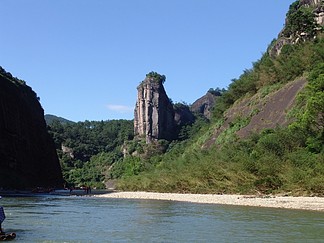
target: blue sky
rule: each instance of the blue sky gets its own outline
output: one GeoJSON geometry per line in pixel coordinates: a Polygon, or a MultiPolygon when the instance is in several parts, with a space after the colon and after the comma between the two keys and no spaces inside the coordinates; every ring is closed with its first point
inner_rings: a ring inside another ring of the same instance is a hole
{"type": "Polygon", "coordinates": [[[155,71],[166,76],[165,88],[168,95],[173,101],[191,103],[206,93],[209,88],[227,88],[233,78],[238,78],[244,69],[251,68],[253,62],[257,61],[265,51],[270,42],[275,38],[283,27],[286,13],[293,0],[225,0],[50,0],[0,0],[1,15],[0,65],[15,76],[26,81],[38,95],[46,114],[52,114],[76,121],[93,120],[132,119],[137,93],[136,87],[150,71],[155,71]]]}

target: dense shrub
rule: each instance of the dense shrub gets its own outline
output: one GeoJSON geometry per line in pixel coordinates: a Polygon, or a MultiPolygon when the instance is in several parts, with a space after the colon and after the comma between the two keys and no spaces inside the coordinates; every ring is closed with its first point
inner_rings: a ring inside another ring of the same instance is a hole
{"type": "Polygon", "coordinates": [[[58,121],[53,121],[49,127],[49,131],[55,142],[61,165],[64,178],[68,185],[75,186],[80,186],[85,184],[100,188],[104,187],[104,181],[109,178],[108,170],[112,164],[123,158],[121,151],[121,148],[125,140],[133,139],[133,122],[125,120],[114,120],[110,121],[89,121],[74,123],[62,123],[58,121]],[[66,147],[69,151],[62,152],[62,145],[66,147]]]}

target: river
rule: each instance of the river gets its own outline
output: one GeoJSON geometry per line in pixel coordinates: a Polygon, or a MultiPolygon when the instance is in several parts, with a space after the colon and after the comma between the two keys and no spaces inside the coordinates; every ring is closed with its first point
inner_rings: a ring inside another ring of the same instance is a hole
{"type": "Polygon", "coordinates": [[[278,209],[200,204],[179,202],[147,200],[134,200],[71,196],[48,196],[44,195],[31,197],[3,197],[0,201],[5,210],[7,218],[3,224],[4,231],[18,233],[15,241],[22,242],[273,242],[324,242],[324,213],[311,211],[278,209]]]}

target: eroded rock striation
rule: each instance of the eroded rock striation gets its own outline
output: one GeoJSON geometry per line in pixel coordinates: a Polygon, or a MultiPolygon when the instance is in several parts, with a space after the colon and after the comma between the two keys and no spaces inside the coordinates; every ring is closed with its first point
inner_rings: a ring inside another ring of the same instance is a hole
{"type": "Polygon", "coordinates": [[[137,87],[138,93],[137,100],[134,115],[134,132],[135,136],[140,136],[145,137],[147,143],[149,143],[153,140],[164,139],[168,140],[172,140],[174,137],[175,124],[174,119],[175,114],[173,108],[173,106],[165,91],[163,84],[165,80],[165,76],[152,72],[147,74],[145,80],[137,87]]]}
{"type": "Polygon", "coordinates": [[[145,138],[147,144],[153,142],[151,141],[162,139],[169,140],[177,139],[180,131],[182,127],[193,123],[196,119],[196,115],[204,117],[208,119],[210,118],[211,110],[215,104],[217,95],[213,94],[209,92],[205,95],[196,101],[190,106],[183,103],[172,103],[167,95],[163,85],[165,80],[165,76],[154,72],[150,72],[137,88],[138,92],[136,105],[134,115],[134,136],[145,138]]]}
{"type": "Polygon", "coordinates": [[[37,186],[48,187],[62,186],[63,182],[60,165],[52,139],[48,133],[44,118],[44,112],[34,91],[22,81],[12,77],[11,74],[6,72],[0,66],[0,188],[33,188],[37,186]]]}

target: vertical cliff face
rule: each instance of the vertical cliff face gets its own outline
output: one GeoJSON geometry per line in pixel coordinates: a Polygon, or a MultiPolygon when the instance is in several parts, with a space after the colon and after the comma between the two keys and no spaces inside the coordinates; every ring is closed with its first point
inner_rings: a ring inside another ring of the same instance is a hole
{"type": "Polygon", "coordinates": [[[35,94],[30,87],[26,85],[23,81],[13,78],[1,68],[0,77],[0,188],[30,188],[38,186],[61,186],[63,181],[60,167],[53,141],[47,132],[44,116],[44,112],[35,94]]]}
{"type": "Polygon", "coordinates": [[[159,139],[163,139],[170,140],[174,138],[174,131],[175,127],[174,116],[174,112],[173,107],[164,89],[163,84],[165,77],[153,72],[146,76],[145,80],[137,87],[138,93],[136,105],[134,115],[134,135],[141,136],[145,137],[147,143],[149,143],[153,140],[159,139]]]}

